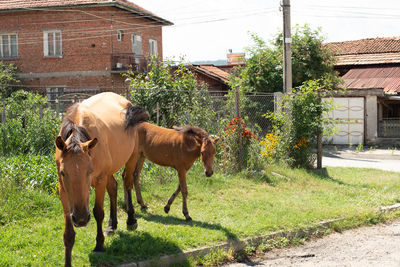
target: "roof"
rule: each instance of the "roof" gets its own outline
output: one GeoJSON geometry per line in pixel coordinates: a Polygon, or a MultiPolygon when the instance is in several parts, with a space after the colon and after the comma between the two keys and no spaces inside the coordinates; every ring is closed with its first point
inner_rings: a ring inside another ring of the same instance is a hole
{"type": "Polygon", "coordinates": [[[387,37],[383,38],[373,38],[350,41],[326,43],[326,44],[337,57],[338,61],[335,65],[337,66],[383,64],[400,63],[400,37],[387,37]]]}
{"type": "Polygon", "coordinates": [[[400,66],[398,67],[377,67],[355,68],[350,70],[342,77],[344,81],[342,87],[348,89],[382,89],[387,94],[393,94],[400,93],[400,66]]]}
{"type": "Polygon", "coordinates": [[[327,44],[336,55],[343,55],[366,54],[387,53],[396,52],[400,52],[400,37],[386,37],[384,38],[371,38],[351,41],[337,42],[333,42],[327,44]]]}
{"type": "Polygon", "coordinates": [[[149,11],[127,0],[0,0],[0,11],[8,11],[23,10],[36,9],[59,8],[71,7],[88,6],[114,6],[123,9],[125,9],[136,14],[146,16],[150,19],[155,20],[159,22],[164,25],[173,25],[173,23],[160,17],[149,11]]]}
{"type": "Polygon", "coordinates": [[[212,65],[193,65],[194,69],[199,72],[203,74],[218,80],[225,83],[229,81],[230,74],[229,73],[224,71],[219,68],[212,65]]]}

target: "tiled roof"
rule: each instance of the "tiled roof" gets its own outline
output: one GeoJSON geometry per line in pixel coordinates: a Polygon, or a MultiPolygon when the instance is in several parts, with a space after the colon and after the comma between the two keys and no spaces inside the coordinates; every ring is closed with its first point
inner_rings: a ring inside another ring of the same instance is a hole
{"type": "Polygon", "coordinates": [[[23,9],[40,8],[68,7],[78,6],[93,5],[107,5],[112,6],[123,7],[127,8],[131,11],[142,15],[146,15],[150,18],[158,21],[165,25],[172,25],[172,23],[162,18],[157,16],[151,12],[127,0],[0,0],[0,11],[17,10],[23,9]]]}
{"type": "Polygon", "coordinates": [[[374,38],[357,40],[353,41],[335,42],[324,44],[327,46],[335,53],[337,60],[336,66],[348,66],[363,65],[386,64],[400,63],[400,37],[388,37],[386,38],[374,38]]]}
{"type": "Polygon", "coordinates": [[[393,94],[400,93],[400,67],[384,67],[380,66],[380,67],[355,68],[350,70],[342,77],[344,81],[342,87],[348,89],[383,89],[384,92],[388,94],[393,94]]]}
{"type": "Polygon", "coordinates": [[[367,65],[386,64],[400,63],[400,53],[378,53],[376,54],[366,54],[344,55],[338,55],[337,58],[336,66],[363,65],[367,65]]]}
{"type": "Polygon", "coordinates": [[[364,39],[352,41],[336,42],[328,43],[327,46],[330,47],[333,52],[337,55],[344,55],[367,54],[390,53],[396,52],[400,52],[400,37],[388,37],[384,38],[374,38],[364,39]]]}
{"type": "Polygon", "coordinates": [[[224,71],[219,68],[212,65],[194,65],[195,70],[204,74],[220,80],[223,82],[228,82],[230,74],[229,73],[224,71]]]}

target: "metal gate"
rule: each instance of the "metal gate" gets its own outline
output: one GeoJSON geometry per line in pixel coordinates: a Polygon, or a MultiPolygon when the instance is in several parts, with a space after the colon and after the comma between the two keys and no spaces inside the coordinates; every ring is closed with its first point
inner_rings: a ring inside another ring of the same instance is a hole
{"type": "MultiPolygon", "coordinates": [[[[333,144],[344,145],[356,145],[364,143],[364,98],[360,97],[345,97],[339,98],[333,98],[333,104],[335,108],[329,115],[329,117],[335,120],[336,128],[335,134],[332,136],[324,139],[325,142],[333,144]]],[[[322,100],[326,101],[327,99],[322,100]]]]}

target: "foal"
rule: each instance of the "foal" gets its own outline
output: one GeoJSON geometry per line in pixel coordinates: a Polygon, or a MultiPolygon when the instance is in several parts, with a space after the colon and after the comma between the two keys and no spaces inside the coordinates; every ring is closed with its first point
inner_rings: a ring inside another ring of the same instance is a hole
{"type": "Polygon", "coordinates": [[[205,176],[210,177],[213,173],[213,160],[216,150],[214,145],[219,139],[211,139],[203,129],[191,126],[177,127],[173,129],[168,129],[151,124],[147,122],[143,122],[137,125],[137,129],[139,141],[137,161],[135,169],[133,173],[133,181],[137,200],[143,210],[148,207],[144,204],[141,194],[139,179],[143,164],[146,158],[154,163],[163,166],[171,167],[177,170],[179,179],[179,184],[176,190],[169,199],[163,210],[168,213],[172,204],[179,192],[182,192],[183,202],[182,211],[187,221],[192,220],[189,214],[187,206],[187,197],[188,193],[186,179],[186,174],[197,158],[201,157],[205,170],[205,176]]]}

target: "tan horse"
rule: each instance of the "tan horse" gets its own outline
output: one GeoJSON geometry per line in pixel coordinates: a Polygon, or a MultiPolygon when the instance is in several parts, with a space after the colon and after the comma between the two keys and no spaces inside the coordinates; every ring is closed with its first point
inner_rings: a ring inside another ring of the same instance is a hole
{"type": "MultiPolygon", "coordinates": [[[[148,114],[141,109],[132,105],[128,100],[114,93],[103,93],[94,96],[70,108],[62,123],[59,135],[56,139],[56,160],[59,183],[59,192],[63,208],[65,223],[64,241],[65,249],[65,266],[71,266],[71,254],[75,239],[75,233],[73,225],[80,227],[86,226],[90,218],[89,203],[89,192],[91,186],[95,188],[95,202],[93,213],[97,223],[97,234],[95,251],[104,251],[104,235],[102,229],[102,223],[104,216],[103,204],[106,188],[110,197],[110,221],[106,233],[113,232],[117,226],[116,208],[117,198],[117,182],[112,175],[126,164],[126,170],[124,176],[124,181],[129,181],[128,176],[132,177],[133,170],[136,163],[137,153],[132,153],[139,148],[137,144],[138,136],[134,128],[137,123],[148,119],[148,114]]],[[[128,217],[127,221],[128,229],[133,229],[137,227],[133,206],[131,204],[127,209],[128,217]]],[[[132,194],[126,194],[128,204],[132,194]]],[[[126,188],[124,192],[131,192],[131,187],[128,191],[126,188]]]]}
{"type": "Polygon", "coordinates": [[[168,129],[145,122],[138,124],[137,128],[139,139],[138,161],[134,172],[133,179],[137,200],[143,209],[147,208],[142,199],[139,179],[143,164],[146,158],[155,163],[162,166],[167,166],[177,169],[179,180],[179,184],[176,190],[171,196],[164,208],[164,212],[168,213],[171,205],[180,191],[182,193],[183,201],[183,207],[182,211],[187,221],[191,220],[187,206],[187,197],[188,193],[186,179],[186,174],[193,164],[196,159],[200,157],[205,168],[205,176],[210,177],[213,173],[213,161],[216,150],[214,144],[220,139],[211,139],[204,130],[196,127],[186,126],[180,128],[168,129]]]}

